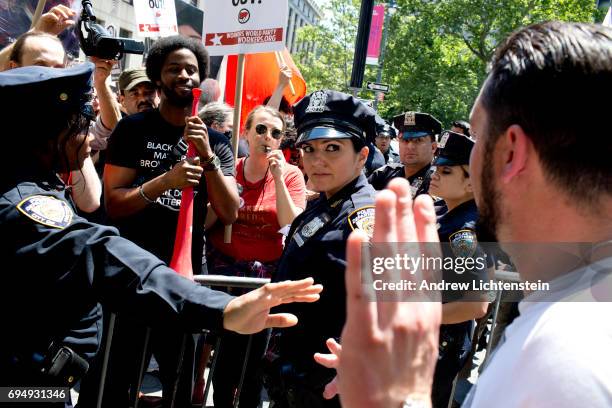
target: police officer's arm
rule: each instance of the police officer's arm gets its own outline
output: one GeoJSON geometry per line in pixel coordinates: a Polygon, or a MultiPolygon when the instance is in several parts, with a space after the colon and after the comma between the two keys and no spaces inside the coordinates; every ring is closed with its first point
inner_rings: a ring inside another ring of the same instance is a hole
{"type": "Polygon", "coordinates": [[[212,329],[223,328],[241,333],[254,333],[269,327],[287,327],[295,324],[298,320],[295,316],[287,314],[270,315],[270,308],[283,303],[317,301],[322,287],[312,284],[312,278],[294,282],[282,282],[267,285],[237,298],[201,286],[181,276],[163,264],[158,258],[131,242],[119,236],[115,228],[91,223],[75,214],[65,202],[56,198],[38,195],[33,197],[33,203],[23,205],[18,209],[21,198],[11,202],[4,199],[0,200],[0,213],[3,220],[2,232],[16,237],[4,251],[11,252],[24,271],[38,271],[45,265],[44,273],[35,283],[59,294],[71,290],[78,290],[80,295],[100,302],[111,310],[129,314],[150,325],[180,325],[183,329],[194,332],[205,328],[212,329]],[[33,206],[63,209],[49,214],[53,219],[45,218],[45,212],[30,211],[33,206]]]}
{"type": "Polygon", "coordinates": [[[211,145],[207,128],[198,116],[186,118],[186,123],[184,135],[184,139],[188,142],[193,143],[201,160],[201,163],[205,163],[216,154],[222,164],[220,169],[205,172],[208,199],[218,219],[225,225],[231,225],[238,217],[239,200],[237,186],[234,175],[234,164],[232,151],[227,138],[216,140],[214,150],[211,145]]]}

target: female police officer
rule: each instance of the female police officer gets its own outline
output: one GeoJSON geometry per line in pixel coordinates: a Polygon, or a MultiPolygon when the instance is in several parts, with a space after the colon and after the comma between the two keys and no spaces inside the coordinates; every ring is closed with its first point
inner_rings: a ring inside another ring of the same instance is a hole
{"type": "MultiPolygon", "coordinates": [[[[272,284],[237,298],[201,287],[181,277],[152,255],[119,236],[116,229],[91,223],[77,215],[64,186],[56,172],[78,169],[91,150],[86,136],[91,113],[89,101],[92,63],[66,69],[55,69],[32,66],[0,73],[0,99],[7,102],[0,113],[4,123],[12,122],[22,134],[3,138],[5,157],[0,165],[0,232],[4,242],[0,249],[0,259],[14,270],[3,267],[0,294],[0,323],[5,327],[0,342],[0,385],[39,386],[59,385],[70,386],[87,368],[87,362],[98,350],[101,323],[100,302],[111,310],[127,312],[148,323],[197,331],[205,328],[218,329],[222,327],[242,333],[253,333],[272,326],[283,327],[297,323],[294,316],[269,314],[270,307],[293,301],[310,302],[316,300],[321,289],[310,280],[272,284]],[[33,115],[29,108],[33,101],[39,108],[33,115]]],[[[192,166],[196,177],[199,168],[192,166]]]]}
{"type": "Polygon", "coordinates": [[[308,205],[305,211],[294,220],[286,240],[285,248],[273,280],[298,279],[303,276],[312,276],[326,287],[317,306],[310,310],[292,305],[283,306],[283,310],[296,314],[300,320],[299,327],[282,331],[272,339],[271,352],[278,355],[271,365],[266,381],[271,399],[280,407],[339,407],[338,399],[324,401],[322,394],[324,386],[334,375],[333,371],[317,365],[313,358],[314,353],[324,351],[327,338],[340,336],[345,319],[345,295],[344,278],[346,241],[351,231],[358,228],[370,233],[373,227],[375,190],[370,186],[362,172],[367,158],[366,134],[372,141],[375,135],[375,112],[354,97],[334,91],[324,90],[312,93],[294,106],[295,121],[298,132],[297,146],[302,149],[304,169],[320,197],[308,205]]]}
{"type": "MultiPolygon", "coordinates": [[[[436,168],[429,185],[429,193],[444,200],[448,211],[438,218],[438,232],[444,255],[456,258],[471,258],[477,261],[484,253],[478,248],[475,230],[478,214],[468,170],[470,153],[474,143],[472,139],[461,134],[446,130],[441,136],[436,157],[433,163],[436,168]]],[[[471,347],[471,330],[473,319],[480,318],[486,313],[488,304],[478,293],[445,292],[443,296],[442,317],[442,325],[440,331],[440,340],[439,359],[435,370],[432,398],[433,407],[446,407],[451,394],[453,380],[463,365],[471,347]]],[[[469,282],[486,277],[485,261],[482,257],[479,262],[473,262],[481,266],[471,268],[457,267],[453,270],[443,270],[444,281],[465,281],[469,282]]]]}

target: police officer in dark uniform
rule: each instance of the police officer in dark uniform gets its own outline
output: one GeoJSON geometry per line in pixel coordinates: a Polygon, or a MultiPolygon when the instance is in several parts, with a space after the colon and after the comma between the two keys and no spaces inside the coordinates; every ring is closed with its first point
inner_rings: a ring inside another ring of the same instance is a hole
{"type": "Polygon", "coordinates": [[[409,180],[414,197],[420,194],[427,193],[431,172],[431,163],[435,151],[437,147],[436,140],[442,129],[442,123],[428,113],[406,112],[393,118],[394,125],[399,131],[399,149],[400,163],[390,163],[376,171],[369,177],[369,181],[376,190],[381,190],[385,188],[390,180],[396,177],[404,177],[409,180]]]}
{"type": "Polygon", "coordinates": [[[335,375],[334,371],[317,365],[313,357],[316,352],[326,352],[326,339],[339,338],[345,321],[345,250],[347,237],[355,229],[361,229],[370,234],[373,230],[375,191],[362,173],[368,152],[366,137],[375,133],[374,111],[352,96],[334,91],[322,90],[309,95],[294,106],[295,120],[298,131],[297,145],[302,149],[305,171],[320,197],[314,201],[293,222],[286,240],[286,246],[273,280],[296,279],[302,276],[314,276],[316,282],[326,286],[316,307],[309,309],[289,305],[278,308],[297,315],[301,324],[294,329],[282,330],[274,336],[269,354],[276,357],[271,365],[266,382],[270,396],[276,407],[339,407],[339,399],[325,400],[322,395],[325,386],[335,375]]]}
{"type": "Polygon", "coordinates": [[[381,151],[385,159],[385,164],[394,163],[399,163],[400,159],[399,155],[392,147],[390,141],[396,138],[396,132],[394,128],[389,125],[386,123],[377,130],[376,140],[376,144],[377,148],[381,151]]]}
{"type": "MultiPolygon", "coordinates": [[[[4,328],[0,341],[0,386],[71,386],[86,372],[89,362],[98,351],[101,334],[101,303],[110,310],[127,313],[149,324],[175,330],[199,331],[205,328],[215,330],[223,328],[244,333],[258,332],[268,326],[283,327],[290,323],[285,317],[268,315],[269,308],[290,300],[285,296],[296,296],[294,300],[309,302],[315,300],[320,289],[309,281],[285,283],[248,293],[239,299],[200,286],[180,276],[155,257],[119,235],[117,229],[92,223],[77,214],[68,190],[56,173],[80,168],[90,151],[87,133],[93,111],[90,104],[93,64],[87,63],[66,70],[33,66],[0,73],[0,99],[8,102],[0,113],[4,122],[20,126],[21,134],[4,137],[6,156],[0,165],[0,233],[4,238],[0,253],[4,266],[0,296],[0,322],[4,328]],[[32,102],[41,107],[33,115],[29,109],[32,102]]],[[[33,406],[57,406],[37,401],[33,406]]]]}
{"type": "MultiPolygon", "coordinates": [[[[486,258],[477,241],[475,230],[478,213],[469,176],[469,159],[471,150],[474,144],[473,140],[461,134],[445,130],[441,135],[438,152],[434,161],[435,171],[431,178],[429,193],[444,200],[449,210],[438,218],[438,232],[444,257],[480,259],[480,265],[475,263],[469,268],[442,269],[444,282],[467,282],[471,285],[473,280],[486,278],[486,258]]],[[[443,302],[442,325],[440,331],[440,340],[439,359],[435,371],[432,395],[433,407],[446,408],[451,394],[453,380],[464,364],[471,348],[471,331],[474,319],[486,314],[488,303],[480,294],[456,291],[452,292],[443,292],[443,302]]]]}

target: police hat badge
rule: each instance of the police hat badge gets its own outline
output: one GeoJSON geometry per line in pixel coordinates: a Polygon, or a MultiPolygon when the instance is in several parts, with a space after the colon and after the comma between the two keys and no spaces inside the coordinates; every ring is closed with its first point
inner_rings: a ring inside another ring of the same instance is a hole
{"type": "Polygon", "coordinates": [[[375,210],[375,206],[365,206],[367,207],[362,207],[354,211],[348,216],[349,226],[354,230],[359,229],[363,231],[371,238],[373,235],[374,230],[375,210]]]}
{"type": "Polygon", "coordinates": [[[309,104],[306,109],[304,113],[319,113],[323,112],[327,101],[327,93],[324,91],[315,91],[310,97],[309,104]]]}
{"type": "Polygon", "coordinates": [[[466,229],[464,230],[460,230],[452,234],[449,238],[451,249],[453,253],[456,257],[463,258],[468,258],[473,257],[477,250],[478,244],[475,232],[471,230],[466,229]]]}
{"type": "Polygon", "coordinates": [[[415,112],[407,112],[405,113],[404,122],[404,126],[415,126],[416,124],[416,117],[415,112]]]}

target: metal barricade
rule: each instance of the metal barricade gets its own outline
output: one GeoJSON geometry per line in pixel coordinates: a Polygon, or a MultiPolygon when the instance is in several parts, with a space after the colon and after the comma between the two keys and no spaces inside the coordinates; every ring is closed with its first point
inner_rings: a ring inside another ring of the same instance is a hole
{"type": "MultiPolygon", "coordinates": [[[[203,286],[255,289],[260,287],[271,281],[269,279],[257,278],[250,278],[216,275],[196,275],[193,280],[203,286]]],[[[97,408],[102,408],[102,404],[114,329],[115,325],[116,315],[111,313],[108,331],[106,335],[104,355],[102,357],[102,366],[100,379],[98,387],[97,408]]],[[[139,363],[140,371],[136,385],[130,394],[131,406],[137,408],[139,399],[139,392],[143,377],[146,370],[146,360],[150,331],[150,327],[147,331],[142,352],[139,359],[139,363]]],[[[234,402],[234,407],[238,407],[240,395],[247,366],[248,357],[250,350],[252,336],[249,336],[248,342],[238,388],[234,402]]],[[[215,353],[208,376],[206,380],[205,389],[202,408],[205,408],[213,376],[217,361],[218,353],[215,353]]],[[[215,350],[219,350],[222,338],[220,336],[215,343],[215,350]]],[[[184,351],[185,350],[181,350],[181,355],[184,351]]],[[[174,400],[171,405],[174,406],[174,400]]]]}

